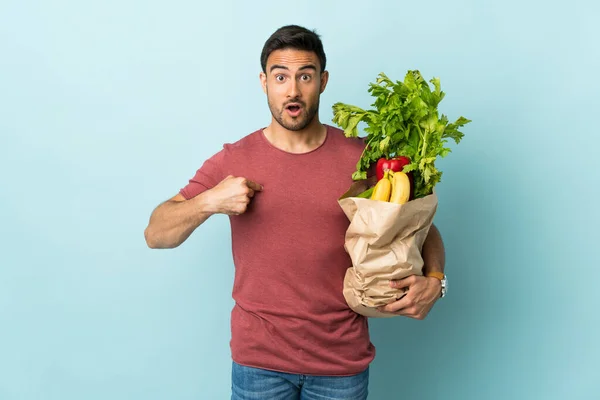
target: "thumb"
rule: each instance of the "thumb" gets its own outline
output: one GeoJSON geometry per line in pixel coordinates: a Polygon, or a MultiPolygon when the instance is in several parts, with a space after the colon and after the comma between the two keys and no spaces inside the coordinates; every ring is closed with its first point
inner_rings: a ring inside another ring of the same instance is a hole
{"type": "Polygon", "coordinates": [[[263,190],[263,186],[259,184],[249,180],[247,180],[246,183],[247,186],[252,189],[256,191],[261,191],[263,190]]]}

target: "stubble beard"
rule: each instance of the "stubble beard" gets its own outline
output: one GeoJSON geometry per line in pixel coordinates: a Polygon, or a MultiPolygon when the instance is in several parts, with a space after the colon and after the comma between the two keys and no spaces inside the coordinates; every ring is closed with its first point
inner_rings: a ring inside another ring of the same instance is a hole
{"type": "MultiPolygon", "coordinates": [[[[304,129],[313,121],[317,114],[319,109],[319,99],[308,109],[305,108],[305,102],[294,101],[303,105],[303,112],[297,117],[291,118],[292,122],[286,122],[284,118],[284,114],[286,111],[285,105],[279,110],[268,98],[268,104],[271,114],[280,125],[286,129],[292,131],[300,131],[304,129]]],[[[293,101],[287,102],[292,104],[293,101]]]]}

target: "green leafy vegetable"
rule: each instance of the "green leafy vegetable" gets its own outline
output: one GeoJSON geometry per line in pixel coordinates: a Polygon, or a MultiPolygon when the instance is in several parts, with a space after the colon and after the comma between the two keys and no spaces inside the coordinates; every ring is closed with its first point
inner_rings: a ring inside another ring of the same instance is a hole
{"type": "Polygon", "coordinates": [[[374,186],[370,188],[361,193],[360,193],[355,197],[364,198],[370,198],[373,192],[375,187],[374,186]]]}
{"type": "Polygon", "coordinates": [[[409,70],[403,81],[394,82],[383,73],[379,74],[375,83],[370,83],[368,91],[376,98],[372,105],[375,109],[365,110],[356,106],[338,102],[333,105],[334,116],[332,121],[343,129],[347,137],[359,137],[358,126],[360,122],[366,123],[366,147],[357,164],[351,179],[356,180],[367,179],[367,169],[381,157],[407,156],[412,162],[404,168],[404,172],[413,172],[415,198],[423,197],[432,193],[434,187],[441,179],[442,172],[435,167],[437,157],[444,157],[452,151],[446,145],[449,138],[458,144],[464,135],[459,129],[471,121],[461,116],[454,123],[449,123],[448,118],[438,113],[438,106],[445,94],[441,89],[439,77],[429,80],[433,85],[433,90],[417,70],[409,70]]]}

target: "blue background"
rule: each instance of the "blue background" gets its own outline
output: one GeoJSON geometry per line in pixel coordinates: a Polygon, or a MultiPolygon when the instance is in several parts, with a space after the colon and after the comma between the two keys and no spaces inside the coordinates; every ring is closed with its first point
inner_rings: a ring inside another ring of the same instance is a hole
{"type": "Polygon", "coordinates": [[[331,80],[321,100],[321,121],[331,123],[331,105],[338,100],[369,108],[368,85],[380,71],[401,80],[408,69],[419,69],[427,79],[437,75],[447,96],[439,107],[452,120],[462,115],[473,120],[464,130],[465,140],[437,165],[444,173],[438,188],[440,207],[435,221],[446,240],[450,291],[425,320],[372,320],[372,338],[378,350],[370,386],[373,399],[600,399],[599,338],[598,176],[599,6],[591,1],[571,1],[553,5],[539,1],[373,1],[236,2],[156,1],[4,1],[0,3],[0,357],[0,400],[227,399],[230,385],[229,318],[233,272],[227,217],[214,216],[177,250],[148,250],[142,235],[152,208],[178,191],[208,156],[271,120],[258,79],[260,49],[272,30],[294,22],[318,30],[324,40],[331,80]]]}

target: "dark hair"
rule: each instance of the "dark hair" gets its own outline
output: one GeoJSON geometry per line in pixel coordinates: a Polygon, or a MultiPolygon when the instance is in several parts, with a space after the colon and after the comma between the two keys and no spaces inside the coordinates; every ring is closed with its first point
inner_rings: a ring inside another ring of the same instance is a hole
{"type": "Polygon", "coordinates": [[[315,31],[311,31],[303,27],[296,25],[288,25],[280,28],[273,33],[265,43],[261,55],[261,64],[263,72],[266,72],[266,67],[268,56],[274,51],[289,48],[300,50],[315,52],[318,57],[320,62],[321,72],[325,71],[326,63],[326,57],[320,37],[315,31]]]}

